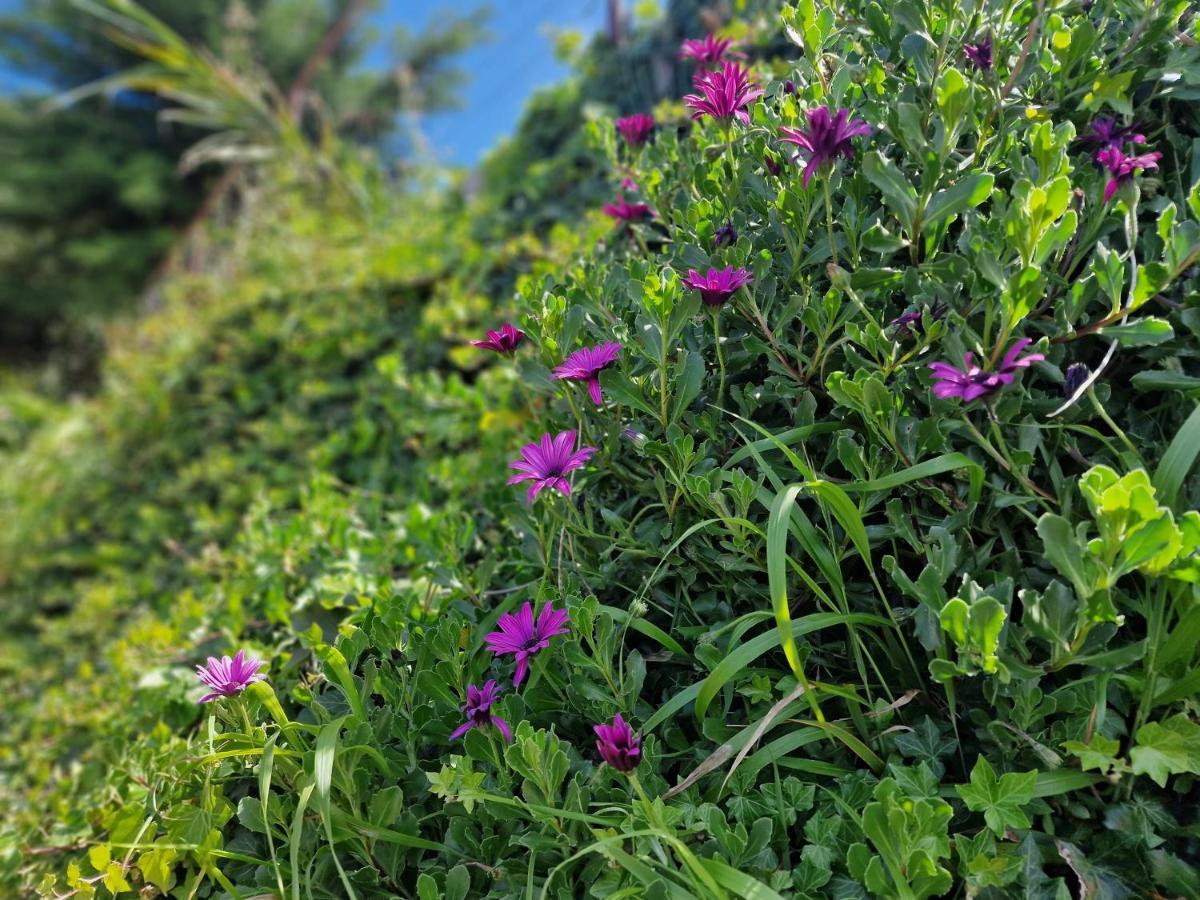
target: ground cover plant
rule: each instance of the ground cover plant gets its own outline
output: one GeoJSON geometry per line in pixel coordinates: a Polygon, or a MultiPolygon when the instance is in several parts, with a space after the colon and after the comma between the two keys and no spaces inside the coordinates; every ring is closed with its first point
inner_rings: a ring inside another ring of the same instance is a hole
{"type": "Polygon", "coordinates": [[[696,73],[688,93],[627,115],[592,117],[584,134],[610,174],[611,198],[588,216],[502,247],[472,247],[470,206],[429,201],[422,230],[379,234],[282,200],[233,276],[181,285],[176,304],[223,296],[182,346],[159,334],[85,414],[48,423],[10,460],[2,497],[21,536],[2,545],[11,626],[39,643],[5,647],[12,693],[2,791],[14,803],[0,847],[15,884],[47,896],[514,897],[1200,897],[1198,665],[1200,555],[1197,265],[1200,261],[1200,23],[1186,3],[821,3],[749,4],[716,36],[697,33],[679,52],[696,73]],[[75,675],[59,687],[24,674],[47,649],[72,657],[75,675]],[[97,627],[106,645],[99,667],[83,633],[97,627]]]}

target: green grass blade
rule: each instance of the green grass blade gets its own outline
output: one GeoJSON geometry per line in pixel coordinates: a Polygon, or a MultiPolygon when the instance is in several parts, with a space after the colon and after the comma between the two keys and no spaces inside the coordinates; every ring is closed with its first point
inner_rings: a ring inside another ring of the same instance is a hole
{"type": "Polygon", "coordinates": [[[289,836],[289,850],[293,900],[300,900],[301,896],[300,892],[302,881],[300,870],[300,852],[304,823],[304,816],[314,788],[314,784],[308,783],[300,790],[289,836]]]}
{"type": "Polygon", "coordinates": [[[276,732],[269,737],[263,749],[262,758],[259,765],[258,780],[259,795],[269,854],[280,897],[284,896],[285,892],[282,876],[274,845],[273,831],[269,817],[269,813],[275,746],[278,735],[276,732]]]}
{"type": "Polygon", "coordinates": [[[1163,455],[1153,475],[1153,482],[1159,502],[1168,507],[1176,509],[1178,494],[1187,475],[1200,453],[1200,405],[1198,405],[1178,431],[1163,455]]]}
{"type": "MultiPolygon", "coordinates": [[[[696,718],[702,719],[709,705],[720,689],[740,672],[766,653],[779,645],[778,633],[773,629],[759,635],[730,651],[700,684],[696,699],[696,718]]],[[[850,625],[871,625],[887,627],[889,623],[885,618],[867,614],[846,614],[827,612],[807,615],[791,622],[791,635],[796,637],[827,628],[850,625]]]]}
{"type": "Polygon", "coordinates": [[[639,617],[633,617],[625,610],[605,605],[599,605],[598,610],[609,615],[619,624],[626,625],[630,628],[657,642],[666,649],[685,659],[689,660],[690,656],[678,642],[659,627],[639,617]]]}
{"type": "Polygon", "coordinates": [[[322,726],[317,738],[314,760],[314,778],[318,806],[335,866],[348,896],[352,900],[356,900],[356,894],[342,866],[337,853],[332,824],[330,795],[333,769],[340,731],[346,718],[345,715],[322,726]]]}
{"type": "Polygon", "coordinates": [[[890,490],[906,484],[963,469],[967,470],[969,481],[969,497],[972,502],[977,502],[981,494],[985,475],[983,468],[963,453],[947,453],[883,477],[867,481],[852,482],[841,487],[848,493],[873,493],[890,490]]]}
{"type": "Polygon", "coordinates": [[[782,896],[758,880],[716,858],[707,858],[700,861],[717,883],[744,900],[783,900],[782,896]]]}

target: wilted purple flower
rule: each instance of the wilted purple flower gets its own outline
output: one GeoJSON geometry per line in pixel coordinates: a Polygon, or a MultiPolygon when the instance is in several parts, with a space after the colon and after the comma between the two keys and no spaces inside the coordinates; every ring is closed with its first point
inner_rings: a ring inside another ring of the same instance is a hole
{"type": "Polygon", "coordinates": [[[687,276],[681,281],[685,286],[699,291],[704,304],[710,306],[720,306],[735,292],[753,280],[750,272],[744,268],[730,266],[723,269],[710,269],[703,277],[694,269],[690,269],[687,276]]]}
{"type": "Polygon", "coordinates": [[[572,490],[566,475],[585,464],[595,452],[595,448],[585,447],[575,451],[576,431],[564,431],[553,437],[548,433],[543,434],[539,442],[532,442],[524,446],[521,451],[522,458],[509,463],[509,467],[521,473],[508,479],[507,483],[511,485],[527,481],[532,481],[527,493],[527,501],[532,502],[540,491],[546,488],[552,488],[569,497],[572,490]]]}
{"type": "Polygon", "coordinates": [[[782,170],[781,165],[769,153],[764,156],[764,165],[768,172],[773,176],[778,177],[782,170]]]}
{"type": "Polygon", "coordinates": [[[848,159],[853,159],[852,137],[870,135],[873,129],[863,120],[849,120],[849,110],[842,108],[834,114],[829,107],[817,107],[808,111],[809,128],[807,132],[801,129],[781,128],[783,142],[798,145],[807,156],[808,163],[804,171],[803,184],[807,187],[815,170],[828,165],[832,165],[840,155],[848,159]]]}
{"type": "Polygon", "coordinates": [[[503,354],[513,353],[525,338],[525,333],[510,323],[504,323],[499,330],[490,330],[486,332],[486,340],[470,340],[471,344],[476,347],[503,354]]]}
{"type": "Polygon", "coordinates": [[[702,39],[688,39],[683,41],[678,55],[680,59],[691,59],[705,65],[716,63],[725,59],[727,55],[734,59],[737,55],[729,52],[732,46],[732,39],[718,38],[711,34],[702,39]]]}
{"type": "MultiPolygon", "coordinates": [[[[1079,136],[1078,141],[1096,146],[1100,150],[1110,147],[1121,149],[1125,143],[1144,144],[1146,140],[1145,135],[1135,131],[1136,126],[1119,126],[1112,118],[1100,116],[1094,119],[1089,126],[1089,131],[1079,136]]],[[[1097,159],[1098,164],[1103,164],[1097,159]]]]}
{"type": "Polygon", "coordinates": [[[715,231],[713,241],[714,247],[719,247],[723,245],[732,245],[736,243],[738,239],[738,233],[731,222],[721,226],[715,231]]]}
{"type": "Polygon", "coordinates": [[[700,93],[687,95],[683,98],[686,105],[694,109],[692,119],[700,119],[706,114],[726,126],[735,118],[744,123],[749,123],[750,119],[745,107],[752,102],[763,96],[764,92],[756,82],[750,80],[748,71],[735,63],[725,62],[721,69],[704,73],[695,79],[695,88],[700,93]]]}
{"type": "Polygon", "coordinates": [[[1158,160],[1163,156],[1159,151],[1135,156],[1126,156],[1118,147],[1108,146],[1103,148],[1096,154],[1095,159],[1098,163],[1108,169],[1112,176],[1105,186],[1104,201],[1108,202],[1123,183],[1130,181],[1138,170],[1158,169],[1158,160]]]}
{"type": "Polygon", "coordinates": [[[1091,373],[1089,366],[1081,361],[1069,365],[1065,373],[1063,391],[1064,397],[1069,399],[1075,395],[1087,381],[1091,373]]]}
{"type": "Polygon", "coordinates": [[[611,203],[603,205],[603,212],[613,219],[627,223],[631,223],[650,217],[652,213],[648,205],[640,202],[630,203],[620,196],[615,203],[611,203]]]}
{"type": "Polygon", "coordinates": [[[931,321],[937,321],[944,317],[948,308],[939,301],[929,308],[910,310],[889,322],[889,327],[896,327],[896,337],[908,337],[915,333],[923,324],[923,319],[927,318],[931,321]]]}
{"type": "Polygon", "coordinates": [[[795,83],[790,78],[784,82],[783,90],[784,94],[790,95],[794,95],[797,91],[795,83]]]}
{"type": "Polygon", "coordinates": [[[579,349],[568,356],[553,372],[554,377],[560,379],[586,382],[589,395],[596,406],[602,405],[602,393],[598,379],[599,373],[614,363],[621,349],[621,344],[617,342],[606,342],[593,347],[579,349]]]}
{"type": "Polygon", "coordinates": [[[206,703],[217,698],[238,695],[251,683],[266,680],[266,675],[260,672],[265,663],[252,656],[247,656],[244,650],[239,650],[235,657],[224,656],[219,659],[212,657],[208,657],[206,665],[196,667],[196,674],[200,682],[211,691],[201,697],[199,702],[206,703]]]}
{"type": "Polygon", "coordinates": [[[993,48],[991,35],[982,37],[976,44],[966,44],[963,48],[965,57],[981,71],[990,71],[993,64],[993,48]]]}
{"type": "Polygon", "coordinates": [[[481,728],[489,725],[494,726],[509,744],[512,740],[511,729],[505,720],[491,713],[491,708],[497,701],[501,691],[495,680],[489,680],[481,688],[470,684],[467,689],[467,703],[460,708],[467,720],[452,732],[449,739],[453,741],[461,737],[472,728],[481,728]]]}
{"type": "Polygon", "coordinates": [[[516,668],[514,675],[514,687],[518,686],[528,672],[529,658],[549,646],[550,639],[555,636],[568,633],[569,629],[565,625],[569,620],[566,609],[556,609],[549,603],[540,610],[535,623],[532,605],[527,601],[517,614],[505,613],[497,621],[497,630],[486,635],[485,640],[495,655],[515,654],[516,668]]]}
{"type": "Polygon", "coordinates": [[[645,114],[637,114],[615,120],[615,127],[629,146],[638,147],[645,143],[655,127],[655,121],[651,115],[645,114]]]}
{"type": "Polygon", "coordinates": [[[933,373],[933,392],[936,397],[943,398],[958,397],[966,403],[991,394],[1013,382],[1017,371],[1045,358],[1043,354],[1033,352],[1021,358],[1020,353],[1031,343],[1030,339],[1024,338],[1015,342],[1005,355],[997,371],[987,372],[974,362],[974,355],[969,352],[965,354],[964,368],[959,369],[946,362],[931,363],[928,367],[933,373]]]}
{"type": "Polygon", "coordinates": [[[593,727],[598,738],[596,745],[599,755],[608,765],[621,772],[632,772],[641,761],[641,739],[624,720],[620,714],[616,714],[611,724],[598,724],[593,727]]]}

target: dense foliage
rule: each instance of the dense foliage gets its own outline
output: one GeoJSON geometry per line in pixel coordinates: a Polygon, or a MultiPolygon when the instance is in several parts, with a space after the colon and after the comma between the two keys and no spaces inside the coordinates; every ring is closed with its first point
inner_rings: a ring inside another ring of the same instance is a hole
{"type": "Polygon", "coordinates": [[[125,338],[94,401],[54,412],[6,458],[0,481],[0,574],[5,614],[1,856],[8,888],[60,895],[515,897],[1197,897],[1200,482],[1197,356],[1200,243],[1200,24],[1185,3],[804,3],[748,5],[736,29],[750,78],[716,61],[682,101],[660,103],[654,133],[638,147],[574,108],[579,88],[562,90],[563,120],[582,119],[585,172],[605,161],[611,207],[481,248],[473,238],[514,212],[506,184],[481,199],[408,193],[402,215],[322,204],[295,186],[260,207],[229,271],[176,282],[170,304],[125,338]],[[266,679],[202,705],[193,665],[242,648],[264,660],[266,679]],[[468,346],[502,323],[506,306],[525,337],[510,353],[468,346]],[[569,431],[557,448],[527,445],[569,431]]]}

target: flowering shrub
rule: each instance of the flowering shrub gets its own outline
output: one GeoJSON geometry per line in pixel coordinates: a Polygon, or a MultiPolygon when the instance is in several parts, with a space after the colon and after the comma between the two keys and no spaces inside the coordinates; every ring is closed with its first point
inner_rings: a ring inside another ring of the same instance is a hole
{"type": "MultiPolygon", "coordinates": [[[[598,241],[516,280],[516,323],[477,342],[477,385],[420,391],[399,353],[376,360],[406,412],[380,415],[403,439],[372,445],[372,415],[351,416],[354,502],[318,485],[297,517],[251,516],[230,572],[214,565],[212,591],[238,618],[220,623],[223,641],[256,630],[270,676],[202,706],[195,735],[168,727],[117,753],[132,777],[108,794],[64,880],[70,889],[137,882],[162,890],[202,883],[229,895],[671,897],[1197,896],[1195,776],[1200,775],[1200,728],[1195,715],[1200,549],[1196,351],[1200,215],[1197,21],[1185,3],[822,4],[808,0],[730,25],[744,59],[731,63],[725,40],[696,38],[680,51],[700,66],[692,96],[659,107],[640,147],[611,121],[592,122],[590,137],[608,156],[613,190],[637,191],[578,227],[598,241]],[[439,441],[390,491],[371,489],[394,449],[439,441]],[[439,512],[394,498],[434,480],[439,512]]],[[[504,319],[465,328],[462,343],[504,319]]]]}

